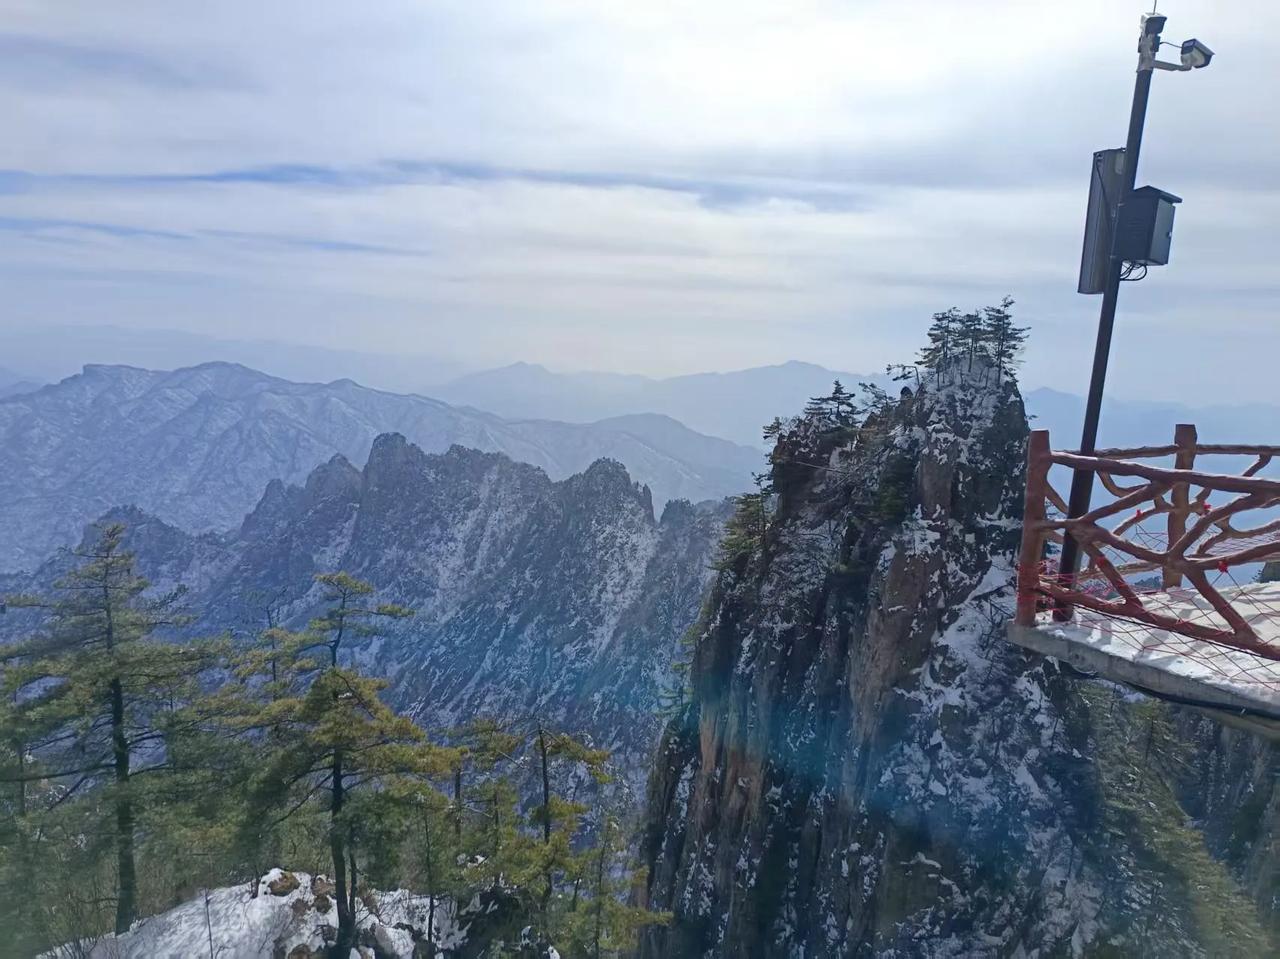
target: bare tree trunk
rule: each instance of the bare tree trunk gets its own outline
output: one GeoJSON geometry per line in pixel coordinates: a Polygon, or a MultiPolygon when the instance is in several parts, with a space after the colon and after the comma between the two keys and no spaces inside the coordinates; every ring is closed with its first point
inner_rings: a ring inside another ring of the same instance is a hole
{"type": "MultiPolygon", "coordinates": [[[[492,792],[492,805],[493,837],[491,857],[496,865],[498,855],[500,850],[500,812],[498,786],[495,780],[492,792]]],[[[497,878],[495,873],[494,883],[496,886],[497,878]]]]}
{"type": "Polygon", "coordinates": [[[454,773],[454,825],[455,839],[460,842],[462,833],[463,801],[463,770],[461,761],[455,766],[454,773]]]}
{"type": "MultiPolygon", "coordinates": [[[[137,886],[134,847],[135,816],[129,792],[130,766],[130,753],[125,727],[125,710],[122,684],[118,675],[112,677],[109,686],[114,777],[117,791],[114,801],[116,825],[117,887],[117,905],[115,921],[115,931],[117,935],[127,932],[136,918],[136,890],[137,886]]],[[[114,603],[108,578],[102,580],[102,609],[105,620],[105,645],[108,652],[113,651],[115,644],[114,619],[113,615],[114,603]]]]}
{"type": "Polygon", "coordinates": [[[604,880],[605,864],[609,840],[607,823],[605,823],[601,839],[600,854],[598,862],[594,926],[593,939],[593,959],[600,959],[603,919],[604,895],[605,897],[604,880]]]}
{"type": "MultiPolygon", "coordinates": [[[[548,751],[544,727],[539,721],[537,735],[537,739],[541,765],[541,774],[543,798],[543,839],[544,847],[549,847],[551,840],[550,788],[549,777],[548,751]]],[[[542,910],[544,931],[549,932],[549,907],[553,892],[553,876],[549,863],[545,876],[545,886],[542,898],[542,910]]]]}
{"type": "Polygon", "coordinates": [[[129,793],[130,767],[130,754],[124,726],[124,703],[122,685],[116,677],[110,682],[112,745],[115,783],[118,791],[115,800],[117,875],[118,890],[115,929],[118,935],[128,931],[136,917],[136,894],[137,884],[134,851],[135,814],[129,793]]]}
{"type": "Polygon", "coordinates": [[[210,959],[217,959],[212,932],[210,909],[210,898],[207,886],[202,891],[205,913],[207,938],[209,949],[209,955],[210,959]]]}
{"type": "Polygon", "coordinates": [[[19,889],[22,893],[16,896],[15,913],[19,929],[25,934],[29,933],[28,916],[30,912],[30,900],[26,891],[32,890],[34,874],[32,853],[28,843],[26,817],[27,812],[26,753],[25,743],[19,738],[14,745],[18,763],[16,789],[16,829],[17,859],[19,870],[19,889]]]}
{"type": "Polygon", "coordinates": [[[114,776],[118,792],[115,799],[116,839],[118,891],[115,930],[118,935],[127,932],[136,917],[136,873],[134,853],[135,816],[131,799],[128,793],[130,776],[130,754],[124,727],[124,705],[122,685],[116,677],[110,682],[112,739],[114,776]]]}
{"type": "Polygon", "coordinates": [[[429,953],[434,955],[434,924],[437,890],[435,881],[430,814],[429,810],[424,809],[424,835],[426,851],[426,869],[428,904],[427,929],[427,943],[430,948],[429,953]]]}
{"type": "Polygon", "coordinates": [[[331,856],[334,868],[335,898],[338,915],[338,932],[332,955],[346,959],[354,942],[354,925],[348,889],[345,838],[342,830],[341,815],[345,798],[343,763],[341,749],[335,749],[331,772],[331,794],[329,834],[331,856]]]}
{"type": "Polygon", "coordinates": [[[358,868],[355,850],[354,830],[349,828],[347,837],[348,855],[350,867],[349,886],[349,907],[354,923],[357,913],[356,906],[358,899],[358,868]]]}

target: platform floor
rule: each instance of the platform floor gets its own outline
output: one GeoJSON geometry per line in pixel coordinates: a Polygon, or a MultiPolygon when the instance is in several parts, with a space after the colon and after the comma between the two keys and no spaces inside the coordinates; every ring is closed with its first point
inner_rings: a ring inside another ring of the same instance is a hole
{"type": "MultiPolygon", "coordinates": [[[[1111,618],[1077,608],[1073,622],[1055,623],[1049,613],[1042,614],[1034,627],[1008,626],[1009,640],[1033,651],[1065,661],[1078,669],[1164,697],[1193,704],[1214,714],[1217,719],[1280,740],[1280,662],[1130,621],[1111,618]]],[[[1253,627],[1259,638],[1280,648],[1280,582],[1221,589],[1222,593],[1253,627]]],[[[1225,626],[1204,598],[1191,589],[1183,589],[1144,595],[1144,602],[1163,613],[1216,626],[1225,626]]]]}

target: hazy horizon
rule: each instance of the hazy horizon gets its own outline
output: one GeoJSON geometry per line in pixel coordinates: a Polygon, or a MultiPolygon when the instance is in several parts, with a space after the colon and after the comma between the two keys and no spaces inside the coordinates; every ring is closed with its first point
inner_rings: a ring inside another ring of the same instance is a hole
{"type": "MultiPolygon", "coordinates": [[[[103,325],[82,327],[85,332],[117,331],[131,335],[118,347],[97,353],[90,349],[80,361],[49,358],[49,348],[42,342],[27,347],[45,359],[34,364],[7,362],[0,362],[0,387],[4,387],[6,375],[41,384],[52,383],[81,372],[85,365],[116,365],[163,371],[219,362],[239,364],[268,375],[297,382],[329,382],[347,378],[374,389],[431,396],[438,389],[474,376],[521,366],[537,367],[559,376],[583,376],[628,377],[654,383],[706,375],[729,375],[797,364],[821,368],[831,373],[851,377],[883,378],[884,369],[860,368],[854,363],[841,367],[817,361],[792,357],[752,366],[691,370],[663,375],[656,375],[605,367],[579,368],[519,359],[496,366],[470,366],[447,363],[427,354],[391,354],[300,345],[271,340],[229,340],[166,329],[142,330],[103,325]],[[281,347],[288,351],[284,356],[263,355],[260,350],[267,347],[281,347]]],[[[1138,393],[1126,391],[1123,384],[1107,391],[1109,401],[1167,406],[1198,407],[1280,405],[1269,397],[1198,401],[1179,391],[1138,393]]],[[[1023,394],[1043,389],[1082,400],[1087,383],[1074,390],[1031,380],[1023,375],[1019,377],[1023,394]]],[[[5,338],[13,333],[0,323],[0,349],[19,341],[5,338]]],[[[58,336],[69,327],[55,327],[58,336]]]]}

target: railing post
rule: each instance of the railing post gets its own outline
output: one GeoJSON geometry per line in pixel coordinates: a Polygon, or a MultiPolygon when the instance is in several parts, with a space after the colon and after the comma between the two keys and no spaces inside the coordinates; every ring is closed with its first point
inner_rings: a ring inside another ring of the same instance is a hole
{"type": "Polygon", "coordinates": [[[1046,498],[1051,447],[1048,430],[1032,430],[1028,440],[1022,540],[1018,560],[1015,624],[1023,626],[1033,625],[1036,617],[1043,544],[1045,540],[1046,498]]]}
{"type": "MultiPolygon", "coordinates": [[[[1189,504],[1190,484],[1180,482],[1173,485],[1170,492],[1171,509],[1168,516],[1168,543],[1170,547],[1185,534],[1190,509],[1189,504]]],[[[1178,449],[1175,455],[1174,468],[1180,470],[1189,470],[1194,468],[1198,438],[1195,424],[1179,424],[1175,427],[1174,444],[1178,449]]],[[[1182,573],[1166,565],[1162,571],[1162,588],[1166,590],[1180,588],[1183,580],[1182,573]]]]}

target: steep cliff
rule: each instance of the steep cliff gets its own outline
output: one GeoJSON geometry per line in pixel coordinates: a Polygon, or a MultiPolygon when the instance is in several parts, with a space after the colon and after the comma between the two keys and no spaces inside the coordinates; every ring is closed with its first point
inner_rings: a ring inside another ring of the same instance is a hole
{"type": "Polygon", "coordinates": [[[712,589],[693,656],[689,705],[667,727],[651,782],[643,854],[649,869],[647,903],[674,913],[671,926],[648,933],[644,956],[988,956],[1265,954],[1267,946],[1253,903],[1187,820],[1174,792],[1183,748],[1162,705],[1132,702],[1117,689],[1065,674],[1054,662],[1026,654],[1002,640],[1020,511],[1025,415],[1016,388],[985,369],[955,369],[869,418],[861,429],[835,429],[812,416],[787,425],[774,452],[776,507],[760,535],[738,537],[712,589]]]}

